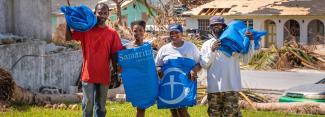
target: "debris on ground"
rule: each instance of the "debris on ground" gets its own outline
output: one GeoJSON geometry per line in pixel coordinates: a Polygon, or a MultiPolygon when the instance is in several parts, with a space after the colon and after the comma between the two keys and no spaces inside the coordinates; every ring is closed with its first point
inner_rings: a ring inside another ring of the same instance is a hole
{"type": "Polygon", "coordinates": [[[66,104],[63,103],[59,104],[47,104],[44,106],[45,108],[54,109],[69,110],[80,110],[80,105],[76,104],[66,104]]]}
{"type": "Polygon", "coordinates": [[[10,108],[8,108],[8,104],[7,104],[4,102],[0,102],[0,112],[5,112],[10,111],[10,108]]]}
{"type": "Polygon", "coordinates": [[[294,68],[305,68],[319,70],[325,70],[325,60],[324,62],[325,57],[318,54],[312,52],[312,50],[302,46],[294,41],[293,42],[287,43],[282,47],[281,48],[277,48],[274,46],[268,49],[262,50],[253,56],[253,57],[249,63],[249,68],[252,68],[258,70],[268,70],[272,69],[283,70],[288,70],[294,68]]]}
{"type": "MultiPolygon", "coordinates": [[[[268,97],[264,96],[266,95],[261,95],[251,90],[247,89],[242,91],[241,90],[241,94],[240,99],[243,100],[248,100],[252,102],[261,103],[263,103],[270,102],[268,97]]],[[[203,105],[207,104],[207,98],[206,100],[207,95],[206,88],[204,87],[199,87],[197,91],[197,100],[198,104],[203,105]]]]}
{"type": "Polygon", "coordinates": [[[265,96],[261,95],[258,94],[251,90],[243,90],[242,93],[248,97],[252,102],[263,103],[269,102],[269,101],[265,96]]]}

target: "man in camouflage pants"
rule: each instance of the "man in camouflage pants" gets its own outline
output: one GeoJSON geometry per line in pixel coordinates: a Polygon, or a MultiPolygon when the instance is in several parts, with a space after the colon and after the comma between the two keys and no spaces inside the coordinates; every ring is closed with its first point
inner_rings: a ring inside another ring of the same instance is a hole
{"type": "MultiPolygon", "coordinates": [[[[239,104],[238,105],[239,96],[238,92],[242,90],[241,81],[239,61],[239,56],[241,55],[235,54],[230,57],[227,56],[222,52],[218,50],[221,44],[219,38],[227,26],[224,22],[224,18],[219,16],[215,16],[210,19],[210,24],[209,26],[212,31],[214,37],[208,40],[202,45],[201,52],[201,59],[200,63],[203,68],[207,69],[207,79],[208,85],[207,89],[208,95],[208,113],[210,117],[241,117],[242,115],[240,111],[239,104]]],[[[247,31],[245,36],[248,36],[253,44],[251,32],[247,31]]]]}
{"type": "Polygon", "coordinates": [[[212,93],[208,93],[208,113],[210,117],[240,117],[242,116],[239,108],[238,101],[239,99],[238,92],[231,91],[229,92],[224,92],[212,93]]]}

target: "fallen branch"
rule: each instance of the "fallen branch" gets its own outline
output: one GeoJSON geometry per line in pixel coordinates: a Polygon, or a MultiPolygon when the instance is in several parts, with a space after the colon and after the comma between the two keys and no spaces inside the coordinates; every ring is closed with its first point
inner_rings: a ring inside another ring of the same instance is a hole
{"type": "Polygon", "coordinates": [[[304,62],[301,62],[303,66],[304,65],[306,67],[313,69],[319,69],[315,67],[304,62]]]}
{"type": "Polygon", "coordinates": [[[295,52],[291,49],[288,49],[290,53],[291,52],[293,54],[303,62],[301,63],[305,63],[309,65],[313,65],[314,64],[306,60],[295,52]]]}
{"type": "Polygon", "coordinates": [[[316,57],[316,59],[323,63],[325,63],[325,60],[324,59],[320,57],[316,57]]]}
{"type": "Polygon", "coordinates": [[[253,109],[254,111],[258,111],[257,110],[253,104],[253,103],[243,92],[239,92],[239,93],[248,103],[253,109]]]}

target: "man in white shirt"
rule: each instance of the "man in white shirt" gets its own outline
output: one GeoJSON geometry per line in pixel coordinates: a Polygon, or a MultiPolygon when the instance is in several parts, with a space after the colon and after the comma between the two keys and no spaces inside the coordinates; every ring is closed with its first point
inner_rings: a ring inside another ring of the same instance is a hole
{"type": "MultiPolygon", "coordinates": [[[[213,16],[210,20],[210,28],[212,31],[214,37],[207,41],[203,44],[201,50],[201,54],[202,54],[200,63],[203,68],[207,69],[207,78],[208,86],[207,90],[208,94],[208,115],[211,117],[241,117],[242,115],[238,104],[239,96],[238,92],[242,90],[241,81],[239,59],[239,54],[237,53],[228,58],[225,54],[218,50],[221,44],[219,38],[227,26],[224,22],[224,18],[220,16],[213,16]]],[[[252,33],[247,31],[245,35],[249,37],[250,40],[253,40],[252,33]]]]}

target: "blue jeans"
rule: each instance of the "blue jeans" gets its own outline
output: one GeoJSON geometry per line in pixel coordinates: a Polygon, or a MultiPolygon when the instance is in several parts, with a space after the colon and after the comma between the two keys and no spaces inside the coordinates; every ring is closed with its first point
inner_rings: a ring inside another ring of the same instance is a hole
{"type": "Polygon", "coordinates": [[[82,83],[83,96],[82,105],[83,117],[92,117],[93,113],[93,108],[94,110],[94,116],[97,117],[105,117],[106,113],[106,108],[105,108],[107,93],[109,86],[109,85],[98,84],[83,82],[82,83]]]}

